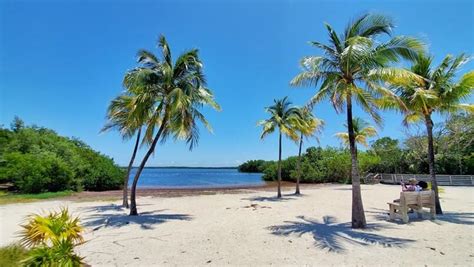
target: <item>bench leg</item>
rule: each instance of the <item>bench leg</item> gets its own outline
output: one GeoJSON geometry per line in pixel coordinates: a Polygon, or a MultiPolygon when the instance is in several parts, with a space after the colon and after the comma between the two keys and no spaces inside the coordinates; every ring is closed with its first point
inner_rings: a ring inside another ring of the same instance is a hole
{"type": "Polygon", "coordinates": [[[433,206],[431,207],[430,208],[430,216],[433,221],[435,218],[436,210],[435,212],[435,207],[433,206]]]}
{"type": "Polygon", "coordinates": [[[408,223],[409,219],[408,214],[407,210],[408,211],[406,207],[401,207],[400,210],[401,216],[404,223],[408,223]]]}
{"type": "Polygon", "coordinates": [[[390,206],[390,220],[395,220],[395,207],[391,205],[390,206]]]}

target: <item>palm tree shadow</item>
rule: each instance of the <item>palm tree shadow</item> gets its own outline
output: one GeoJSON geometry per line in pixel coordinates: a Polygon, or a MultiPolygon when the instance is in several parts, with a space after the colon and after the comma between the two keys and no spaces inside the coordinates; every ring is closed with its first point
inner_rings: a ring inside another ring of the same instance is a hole
{"type": "MultiPolygon", "coordinates": [[[[279,198],[275,196],[269,197],[258,196],[246,198],[242,198],[241,200],[247,200],[261,202],[282,202],[290,200],[294,200],[297,198],[289,197],[285,197],[288,196],[294,196],[296,195],[290,194],[292,195],[284,195],[283,197],[279,198]]],[[[299,197],[299,196],[295,196],[297,197],[299,197]]]]}
{"type": "Polygon", "coordinates": [[[92,227],[94,232],[95,231],[103,227],[113,227],[117,228],[132,224],[137,224],[143,229],[153,229],[155,225],[167,222],[173,220],[183,220],[188,221],[193,218],[187,214],[177,214],[161,213],[167,210],[159,210],[143,212],[138,216],[129,216],[127,210],[117,205],[106,205],[97,207],[85,208],[94,212],[92,215],[83,217],[83,226],[88,227],[92,227]]]}
{"type": "Polygon", "coordinates": [[[322,222],[312,219],[305,218],[304,216],[298,216],[299,221],[286,221],[284,225],[272,226],[268,228],[274,235],[287,236],[294,234],[301,236],[304,234],[310,234],[313,236],[315,248],[326,249],[330,252],[339,253],[345,251],[344,243],[348,243],[362,246],[377,245],[381,245],[385,247],[404,247],[407,243],[414,242],[414,240],[401,238],[389,237],[370,232],[388,227],[380,224],[368,224],[366,230],[352,230],[350,222],[344,223],[338,223],[334,217],[330,216],[324,216],[322,222]]]}
{"type": "MultiPolygon", "coordinates": [[[[464,212],[446,212],[441,215],[436,215],[435,219],[430,221],[436,224],[441,225],[444,223],[448,223],[468,225],[474,225],[474,213],[464,212]]],[[[382,220],[389,221],[392,223],[401,224],[405,224],[399,220],[390,221],[389,218],[388,210],[378,209],[373,209],[373,211],[371,210],[366,211],[366,213],[372,214],[372,217],[377,220],[382,220]]],[[[409,222],[414,222],[419,221],[426,220],[426,215],[420,220],[415,213],[409,213],[409,222]]]]}
{"type": "Polygon", "coordinates": [[[446,222],[455,224],[474,225],[474,213],[466,212],[445,212],[441,215],[437,215],[435,220],[431,221],[438,224],[440,223],[438,221],[446,222]]]}

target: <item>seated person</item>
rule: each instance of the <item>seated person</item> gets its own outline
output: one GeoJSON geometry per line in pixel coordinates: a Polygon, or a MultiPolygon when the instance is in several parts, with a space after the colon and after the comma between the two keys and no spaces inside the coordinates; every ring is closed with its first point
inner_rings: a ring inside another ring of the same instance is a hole
{"type": "Polygon", "coordinates": [[[404,192],[408,191],[412,191],[417,192],[422,191],[422,189],[418,184],[418,180],[417,182],[416,178],[411,178],[408,180],[408,184],[406,184],[402,181],[401,180],[402,191],[404,192]]]}
{"type": "Polygon", "coordinates": [[[428,183],[424,181],[419,181],[417,185],[421,188],[421,191],[427,191],[428,189],[428,183]]]}
{"type": "MultiPolygon", "coordinates": [[[[400,184],[402,187],[402,192],[417,192],[422,191],[422,187],[419,186],[417,181],[416,178],[411,178],[408,180],[408,184],[404,184],[406,183],[402,180],[400,183],[400,184]]],[[[395,199],[394,202],[400,202],[400,199],[395,199]]]]}

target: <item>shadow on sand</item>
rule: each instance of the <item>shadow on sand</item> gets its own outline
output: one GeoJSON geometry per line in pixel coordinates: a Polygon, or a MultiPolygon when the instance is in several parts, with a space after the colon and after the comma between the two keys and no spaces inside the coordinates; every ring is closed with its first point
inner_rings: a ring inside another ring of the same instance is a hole
{"type": "Polygon", "coordinates": [[[129,216],[128,214],[129,210],[117,205],[108,205],[84,208],[84,211],[91,212],[94,214],[85,216],[83,225],[86,227],[93,227],[93,232],[103,227],[120,227],[131,224],[137,224],[143,229],[153,229],[155,225],[174,220],[184,220],[188,221],[192,219],[191,215],[183,214],[168,214],[160,213],[167,210],[159,210],[142,212],[137,216],[129,216]]]}
{"type": "Polygon", "coordinates": [[[322,222],[312,219],[305,218],[304,216],[298,216],[299,221],[286,221],[284,225],[273,226],[268,228],[274,235],[287,236],[294,234],[301,236],[304,234],[312,234],[314,241],[314,245],[318,248],[323,249],[327,249],[328,251],[337,253],[345,251],[344,244],[345,242],[362,246],[375,245],[382,245],[386,247],[402,247],[415,240],[401,238],[389,237],[373,233],[371,232],[384,228],[388,228],[389,226],[378,224],[368,224],[366,229],[362,230],[352,230],[350,222],[344,223],[338,223],[334,217],[330,216],[324,216],[322,222]]]}
{"type": "MultiPolygon", "coordinates": [[[[448,223],[468,225],[474,225],[474,213],[464,212],[445,212],[441,215],[436,215],[436,219],[430,221],[436,224],[440,225],[444,223],[448,223]]],[[[392,223],[401,224],[405,224],[400,220],[389,221],[389,215],[388,210],[378,209],[372,209],[365,212],[371,215],[374,219],[388,221],[392,223]]],[[[426,214],[423,219],[419,219],[415,213],[409,213],[409,223],[418,221],[429,220],[426,214]]]]}
{"type": "Polygon", "coordinates": [[[297,195],[293,193],[294,194],[282,194],[282,196],[283,197],[279,198],[275,196],[268,197],[258,196],[246,198],[242,198],[241,200],[246,200],[260,202],[282,202],[291,200],[295,200],[301,197],[304,197],[304,194],[297,195]]]}

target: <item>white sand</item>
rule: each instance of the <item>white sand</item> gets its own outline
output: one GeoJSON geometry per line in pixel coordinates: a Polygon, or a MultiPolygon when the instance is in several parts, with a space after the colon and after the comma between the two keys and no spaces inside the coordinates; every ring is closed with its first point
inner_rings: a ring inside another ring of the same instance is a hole
{"type": "Polygon", "coordinates": [[[138,198],[140,217],[127,217],[127,212],[118,206],[119,202],[70,202],[50,201],[0,206],[0,245],[6,245],[19,239],[14,235],[25,215],[67,205],[75,214],[80,216],[87,227],[86,243],[77,250],[81,256],[85,256],[86,262],[94,266],[205,265],[254,265],[371,266],[451,266],[455,265],[474,266],[474,187],[445,187],[445,192],[442,196],[442,205],[446,214],[438,217],[436,221],[414,219],[408,224],[388,222],[386,202],[397,198],[400,186],[378,185],[363,186],[362,191],[367,220],[370,226],[366,231],[355,231],[350,229],[351,192],[349,186],[331,185],[320,188],[303,188],[303,197],[285,196],[282,201],[274,201],[274,192],[249,192],[169,198],[138,198]],[[258,204],[254,209],[250,204],[258,204]]]}

